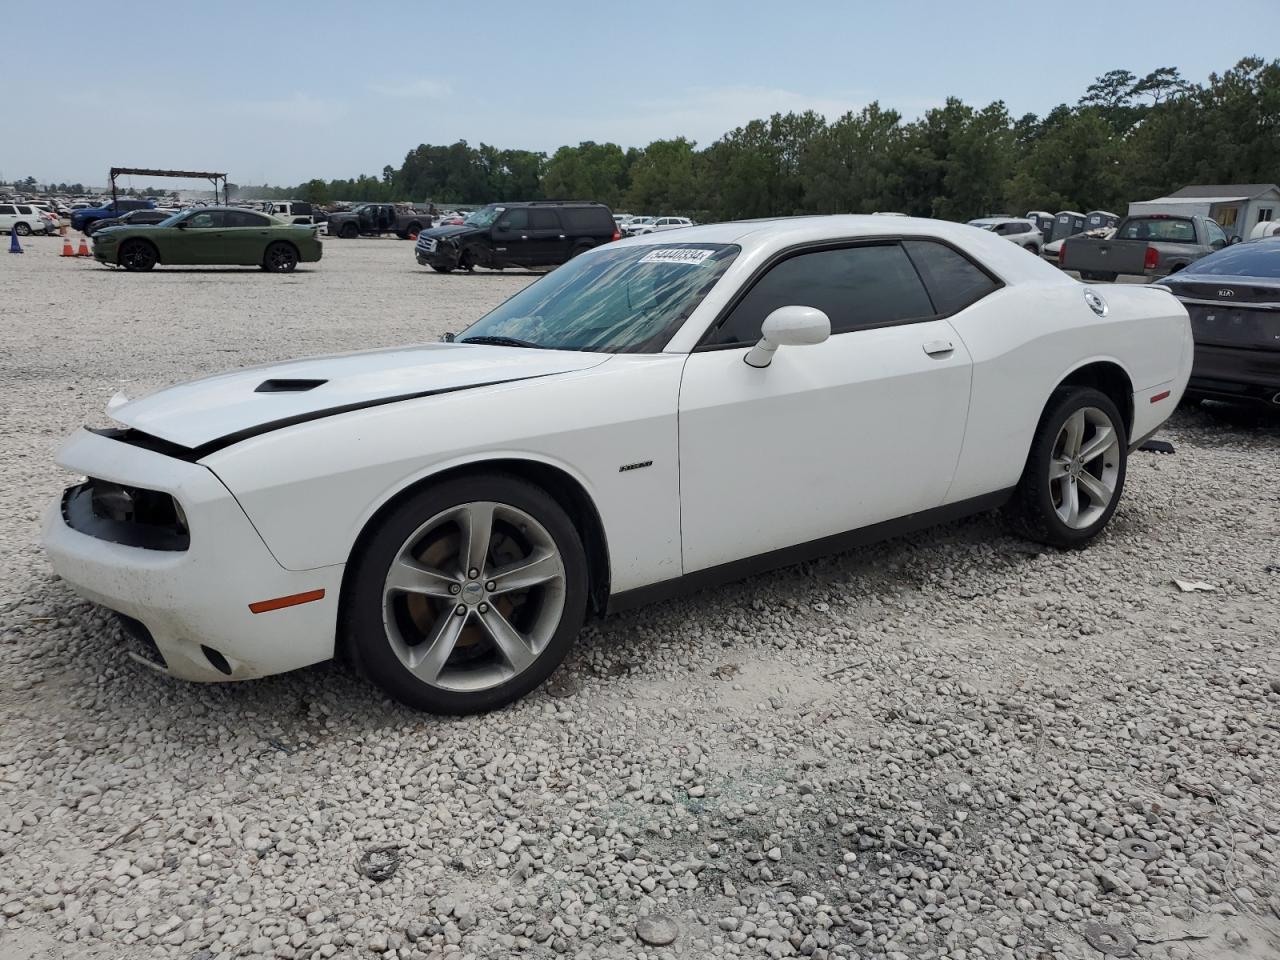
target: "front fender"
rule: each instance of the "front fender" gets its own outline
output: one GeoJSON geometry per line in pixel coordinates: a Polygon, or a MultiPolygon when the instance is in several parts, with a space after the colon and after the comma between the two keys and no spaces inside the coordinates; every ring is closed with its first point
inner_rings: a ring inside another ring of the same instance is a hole
{"type": "Polygon", "coordinates": [[[613,590],[625,590],[680,574],[677,399],[684,356],[661,355],[620,355],[594,367],[565,374],[397,402],[302,423],[239,442],[202,459],[232,491],[279,562],[288,569],[301,570],[346,562],[362,530],[383,506],[410,487],[458,467],[502,460],[529,461],[558,469],[577,481],[593,502],[605,532],[613,590]]]}

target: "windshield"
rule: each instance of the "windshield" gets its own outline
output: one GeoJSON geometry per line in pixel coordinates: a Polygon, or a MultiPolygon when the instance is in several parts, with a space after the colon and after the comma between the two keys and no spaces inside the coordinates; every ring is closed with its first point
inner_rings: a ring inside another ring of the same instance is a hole
{"type": "Polygon", "coordinates": [[[1194,262],[1180,272],[1180,276],[1236,276],[1280,279],[1280,240],[1266,239],[1231,246],[1194,262]]]}
{"type": "Polygon", "coordinates": [[[662,349],[680,324],[689,317],[741,250],[737,245],[690,243],[604,249],[578,257],[529,286],[456,337],[458,341],[497,337],[544,348],[604,352],[654,352],[662,349]]]}
{"type": "Polygon", "coordinates": [[[506,208],[499,206],[488,206],[472,213],[465,218],[464,223],[468,225],[479,227],[488,227],[492,225],[497,218],[506,208]]]}
{"type": "Polygon", "coordinates": [[[168,217],[157,224],[157,226],[166,227],[170,227],[175,226],[179,219],[181,219],[184,214],[188,212],[187,210],[179,210],[179,211],[168,217]]]}

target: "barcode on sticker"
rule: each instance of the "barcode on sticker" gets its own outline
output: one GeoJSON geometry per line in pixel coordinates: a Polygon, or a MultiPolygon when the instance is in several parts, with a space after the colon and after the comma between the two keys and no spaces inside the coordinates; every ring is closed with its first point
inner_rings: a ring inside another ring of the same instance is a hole
{"type": "Polygon", "coordinates": [[[666,248],[651,251],[640,259],[639,263],[675,263],[695,265],[701,263],[715,251],[709,249],[687,248],[666,248]]]}

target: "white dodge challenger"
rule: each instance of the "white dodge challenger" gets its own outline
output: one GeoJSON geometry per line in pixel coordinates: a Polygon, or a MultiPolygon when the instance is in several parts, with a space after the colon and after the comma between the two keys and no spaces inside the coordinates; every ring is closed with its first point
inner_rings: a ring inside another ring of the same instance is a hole
{"type": "Polygon", "coordinates": [[[131,655],[175,677],[206,682],[262,677],[344,654],[401,702],[434,712],[467,713],[498,707],[534,689],[561,663],[586,617],[1002,506],[1023,534],[1057,547],[1081,546],[1104,529],[1123,491],[1127,454],[1170,416],[1187,383],[1194,349],[1187,312],[1163,286],[1084,286],[997,235],[957,224],[918,219],[835,216],[709,225],[625,240],[590,250],[526,288],[448,342],[303,360],[225,373],[107,407],[118,428],[80,430],[63,445],[57,462],[82,477],[49,510],[44,541],[54,569],[74,590],[117,613],[145,646],[131,655]]]}

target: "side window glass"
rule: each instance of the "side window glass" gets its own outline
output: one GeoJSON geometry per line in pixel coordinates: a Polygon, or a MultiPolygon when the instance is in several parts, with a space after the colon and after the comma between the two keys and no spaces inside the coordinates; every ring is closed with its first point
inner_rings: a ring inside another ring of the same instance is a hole
{"type": "Polygon", "coordinates": [[[509,230],[522,230],[528,228],[529,224],[528,215],[528,210],[525,208],[517,208],[506,211],[500,218],[498,222],[501,228],[509,230]]]}
{"type": "Polygon", "coordinates": [[[1219,241],[1224,244],[1227,242],[1227,236],[1221,227],[1214,221],[1206,221],[1207,225],[1209,239],[1211,243],[1219,241]]]}
{"type": "Polygon", "coordinates": [[[931,240],[905,240],[903,245],[925,282],[938,314],[949,315],[968,306],[997,289],[1000,285],[966,257],[946,245],[931,240]]]}
{"type": "Polygon", "coordinates": [[[758,341],[763,321],[774,309],[790,305],[810,306],[823,310],[830,319],[833,335],[909,320],[930,317],[935,313],[923,283],[901,245],[894,243],[800,253],[777,264],[753,285],[711,340],[720,344],[749,344],[758,341]]]}
{"type": "Polygon", "coordinates": [[[529,227],[533,229],[554,230],[559,230],[561,226],[559,218],[554,210],[548,209],[533,208],[528,211],[529,221],[529,227]]]}

